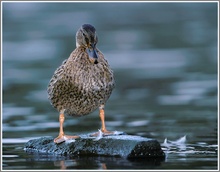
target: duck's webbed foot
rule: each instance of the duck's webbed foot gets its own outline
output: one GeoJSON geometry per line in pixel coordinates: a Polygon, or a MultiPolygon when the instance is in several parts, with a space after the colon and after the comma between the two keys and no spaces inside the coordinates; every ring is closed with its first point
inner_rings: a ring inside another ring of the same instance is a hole
{"type": "Polygon", "coordinates": [[[91,137],[96,137],[100,136],[101,133],[102,136],[115,135],[115,131],[101,130],[103,129],[100,130],[97,132],[90,134],[91,137]]]}
{"type": "Polygon", "coordinates": [[[78,136],[73,136],[65,135],[63,129],[63,125],[65,118],[64,113],[60,113],[59,119],[60,125],[60,129],[58,137],[54,139],[54,142],[58,144],[70,139],[75,139],[80,137],[78,136]]]}
{"type": "Polygon", "coordinates": [[[58,137],[54,139],[54,142],[58,144],[66,141],[67,140],[81,138],[78,136],[72,136],[61,134],[63,135],[59,135],[58,137]]]}

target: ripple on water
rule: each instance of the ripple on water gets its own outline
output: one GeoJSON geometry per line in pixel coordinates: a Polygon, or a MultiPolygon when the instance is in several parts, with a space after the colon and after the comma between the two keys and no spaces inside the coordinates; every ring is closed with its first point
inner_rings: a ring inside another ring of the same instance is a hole
{"type": "Polygon", "coordinates": [[[17,126],[12,126],[7,124],[3,124],[3,131],[30,131],[43,130],[51,128],[56,128],[60,125],[59,124],[58,122],[46,122],[42,123],[36,123],[33,125],[29,125],[23,126],[25,125],[17,126]],[[46,125],[46,129],[45,127],[46,125]]]}
{"type": "Polygon", "coordinates": [[[217,149],[215,148],[219,146],[217,145],[208,145],[208,144],[203,142],[202,144],[186,144],[187,138],[186,140],[186,136],[184,136],[174,141],[171,141],[166,139],[165,138],[164,143],[161,144],[162,148],[167,155],[170,154],[177,154],[181,155],[194,154],[217,154],[217,149]]]}
{"type": "Polygon", "coordinates": [[[145,126],[150,122],[147,120],[140,120],[136,121],[128,122],[126,125],[129,127],[134,127],[139,126],[137,127],[141,126],[145,126]]]}
{"type": "Polygon", "coordinates": [[[13,106],[10,104],[3,104],[3,115],[2,113],[3,120],[5,120],[9,118],[14,116],[18,116],[22,115],[22,116],[31,114],[32,112],[33,114],[34,108],[30,107],[17,107],[13,106]]]}
{"type": "Polygon", "coordinates": [[[3,138],[2,141],[3,144],[12,144],[25,143],[30,140],[32,139],[36,139],[38,137],[25,137],[21,138],[3,138]]]}

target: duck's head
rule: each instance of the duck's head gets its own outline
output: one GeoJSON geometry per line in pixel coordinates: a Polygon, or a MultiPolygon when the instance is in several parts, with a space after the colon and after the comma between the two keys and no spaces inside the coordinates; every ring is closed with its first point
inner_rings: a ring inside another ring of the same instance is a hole
{"type": "Polygon", "coordinates": [[[92,25],[88,24],[83,24],[79,29],[76,34],[76,46],[79,47],[81,46],[85,48],[87,53],[88,53],[89,58],[92,63],[97,64],[98,62],[98,55],[96,49],[96,45],[98,41],[98,36],[97,38],[96,30],[92,25]]]}

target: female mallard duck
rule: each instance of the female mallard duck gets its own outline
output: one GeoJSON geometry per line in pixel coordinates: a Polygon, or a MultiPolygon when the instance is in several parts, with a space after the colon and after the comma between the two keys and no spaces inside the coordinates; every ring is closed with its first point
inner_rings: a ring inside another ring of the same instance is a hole
{"type": "Polygon", "coordinates": [[[55,72],[51,80],[50,81],[47,89],[52,106],[58,110],[60,114],[59,116],[60,128],[58,137],[54,139],[54,143],[59,143],[64,141],[67,139],[77,138],[80,136],[69,136],[65,135],[63,129],[64,118],[64,113],[71,116],[83,116],[88,114],[94,111],[99,107],[99,113],[102,125],[101,130],[104,134],[108,134],[113,133],[106,130],[105,126],[104,111],[104,106],[111,94],[115,84],[114,83],[113,71],[111,70],[109,65],[101,51],[96,48],[98,40],[95,28],[89,24],[83,24],[79,29],[76,34],[76,48],[70,55],[55,72]]]}

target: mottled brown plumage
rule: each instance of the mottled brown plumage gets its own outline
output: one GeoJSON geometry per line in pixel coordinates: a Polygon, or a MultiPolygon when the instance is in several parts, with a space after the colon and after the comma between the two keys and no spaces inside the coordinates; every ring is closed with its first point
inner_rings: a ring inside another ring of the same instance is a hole
{"type": "Polygon", "coordinates": [[[96,45],[98,40],[94,26],[87,24],[81,26],[76,35],[76,43],[77,47],[55,72],[51,79],[47,89],[50,101],[53,107],[57,109],[60,113],[60,132],[58,137],[54,140],[57,144],[69,138],[75,138],[78,136],[66,136],[63,131],[64,113],[71,116],[81,116],[86,115],[92,112],[98,108],[100,109],[100,117],[102,122],[102,126],[101,130],[105,133],[110,133],[105,129],[104,116],[104,106],[106,102],[110,96],[114,87],[114,81],[113,72],[110,68],[108,63],[101,51],[96,48],[96,45]]]}

